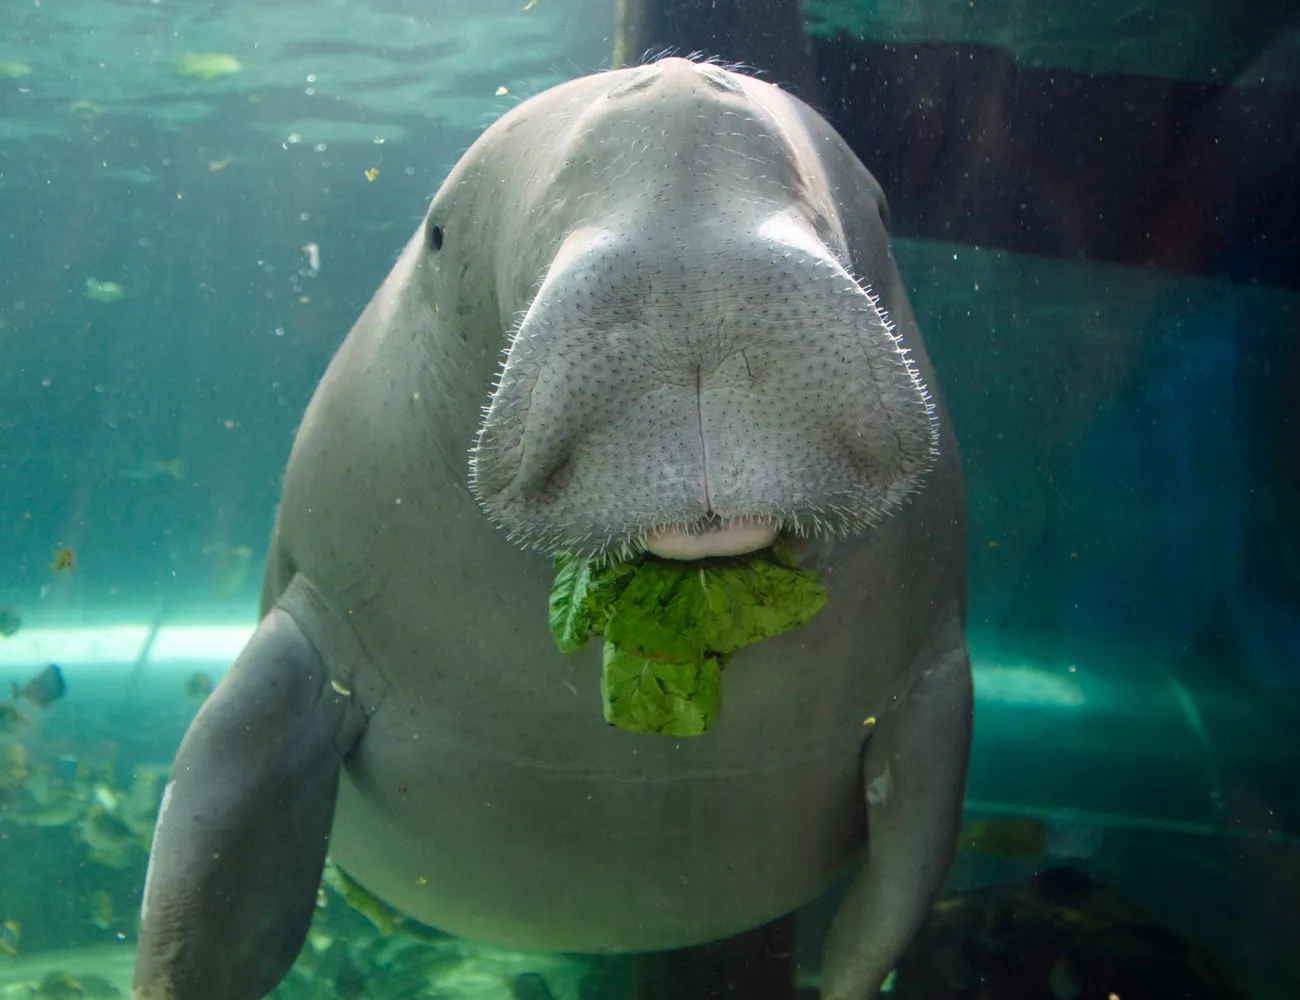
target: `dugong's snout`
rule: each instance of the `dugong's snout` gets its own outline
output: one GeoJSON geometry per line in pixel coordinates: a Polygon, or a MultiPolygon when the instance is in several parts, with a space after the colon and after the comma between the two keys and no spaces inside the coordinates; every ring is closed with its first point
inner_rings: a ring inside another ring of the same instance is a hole
{"type": "Polygon", "coordinates": [[[931,465],[937,437],[929,396],[878,301],[801,222],[778,212],[749,231],[692,233],[587,229],[569,235],[514,335],[474,451],[472,484],[485,511],[524,545],[596,553],[616,547],[643,546],[661,555],[682,558],[745,552],[771,544],[778,532],[846,534],[866,528],[901,504],[931,465]]]}

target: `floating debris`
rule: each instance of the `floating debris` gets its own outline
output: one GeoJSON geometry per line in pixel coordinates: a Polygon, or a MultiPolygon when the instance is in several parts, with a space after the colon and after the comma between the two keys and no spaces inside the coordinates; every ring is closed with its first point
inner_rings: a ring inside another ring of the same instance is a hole
{"type": "Polygon", "coordinates": [[[107,303],[117,302],[124,297],[124,290],[120,284],[110,281],[100,281],[90,276],[86,281],[86,297],[92,300],[107,303]]]}
{"type": "Polygon", "coordinates": [[[66,692],[66,684],[60,668],[57,664],[51,664],[22,686],[15,682],[11,684],[13,701],[26,700],[39,708],[43,708],[62,697],[66,692]]]}
{"type": "Polygon", "coordinates": [[[506,96],[508,93],[508,89],[506,86],[502,85],[497,88],[495,92],[495,96],[506,96]]]}
{"type": "Polygon", "coordinates": [[[240,72],[243,67],[235,57],[224,53],[189,53],[180,57],[176,62],[176,68],[179,75],[195,77],[207,82],[219,77],[240,72]]]}
{"type": "Polygon", "coordinates": [[[61,548],[55,551],[51,564],[51,568],[54,572],[73,571],[76,567],[75,557],[72,549],[68,548],[61,548]]]}
{"type": "Polygon", "coordinates": [[[20,616],[14,609],[6,607],[0,607],[0,637],[7,638],[15,634],[20,630],[22,623],[20,616]]]}

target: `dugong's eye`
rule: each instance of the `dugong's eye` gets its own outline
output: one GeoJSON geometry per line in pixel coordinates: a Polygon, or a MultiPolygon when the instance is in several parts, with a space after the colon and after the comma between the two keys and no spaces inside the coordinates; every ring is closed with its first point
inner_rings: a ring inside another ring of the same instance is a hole
{"type": "Polygon", "coordinates": [[[443,247],[444,235],[442,227],[435,224],[427,226],[426,235],[426,244],[430,251],[438,251],[443,247]]]}

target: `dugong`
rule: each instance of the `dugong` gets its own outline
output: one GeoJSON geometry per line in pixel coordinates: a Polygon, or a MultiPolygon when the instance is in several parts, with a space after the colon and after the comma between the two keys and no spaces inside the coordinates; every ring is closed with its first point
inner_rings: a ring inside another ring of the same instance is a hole
{"type": "Polygon", "coordinates": [[[678,949],[742,933],[805,905],[866,853],[829,933],[821,980],[823,998],[872,998],[924,917],[952,859],[968,759],[973,704],[964,632],[966,536],[957,448],[890,248],[882,190],[823,117],[777,87],[716,65],[669,58],[567,82],[519,104],[482,133],[440,186],[418,230],[330,363],[295,435],[273,533],[258,628],[184,735],[163,796],[145,884],[133,995],[138,1000],[253,1000],[273,989],[295,959],[309,927],[326,853],[369,892],[416,919],[461,936],[520,949],[605,953],[678,949]],[[610,727],[601,716],[599,649],[560,654],[547,628],[554,553],[650,552],[681,559],[758,549],[780,534],[827,588],[828,602],[807,625],[741,650],[724,670],[722,717],[701,737],[648,736],[610,727]]]}

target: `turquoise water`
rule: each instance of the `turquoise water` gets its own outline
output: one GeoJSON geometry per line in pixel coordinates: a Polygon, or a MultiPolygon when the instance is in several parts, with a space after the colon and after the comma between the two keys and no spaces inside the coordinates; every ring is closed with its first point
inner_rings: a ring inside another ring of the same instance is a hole
{"type": "MultiPolygon", "coordinates": [[[[438,183],[481,129],[525,96],[610,64],[614,7],[602,2],[287,3],[42,2],[0,12],[0,521],[0,605],[21,619],[0,645],[0,695],[57,662],[68,693],[42,709],[21,703],[31,726],[0,737],[0,971],[0,997],[127,995],[150,831],[169,762],[195,710],[251,634],[281,473],[300,416],[334,350],[408,238],[438,183]]],[[[1300,996],[1300,803],[1294,780],[1300,760],[1300,414],[1300,294],[1297,282],[1252,278],[1252,222],[1200,272],[916,236],[905,217],[895,251],[961,442],[970,520],[970,635],[977,703],[966,817],[1043,823],[1058,847],[1001,857],[979,848],[959,852],[945,892],[1023,884],[1063,858],[1210,955],[1255,998],[1300,996]]],[[[1260,101],[1297,90],[1295,24],[1283,6],[1261,7],[1249,21],[1207,8],[1097,4],[1073,21],[1039,22],[1024,4],[806,3],[817,37],[847,28],[874,42],[1000,45],[1021,66],[1106,78],[1122,73],[1260,89],[1260,101]]],[[[610,997],[627,995],[629,971],[619,961],[504,952],[360,909],[327,883],[311,939],[281,997],[610,997]]],[[[828,900],[803,915],[799,978],[812,987],[828,900]]]]}

